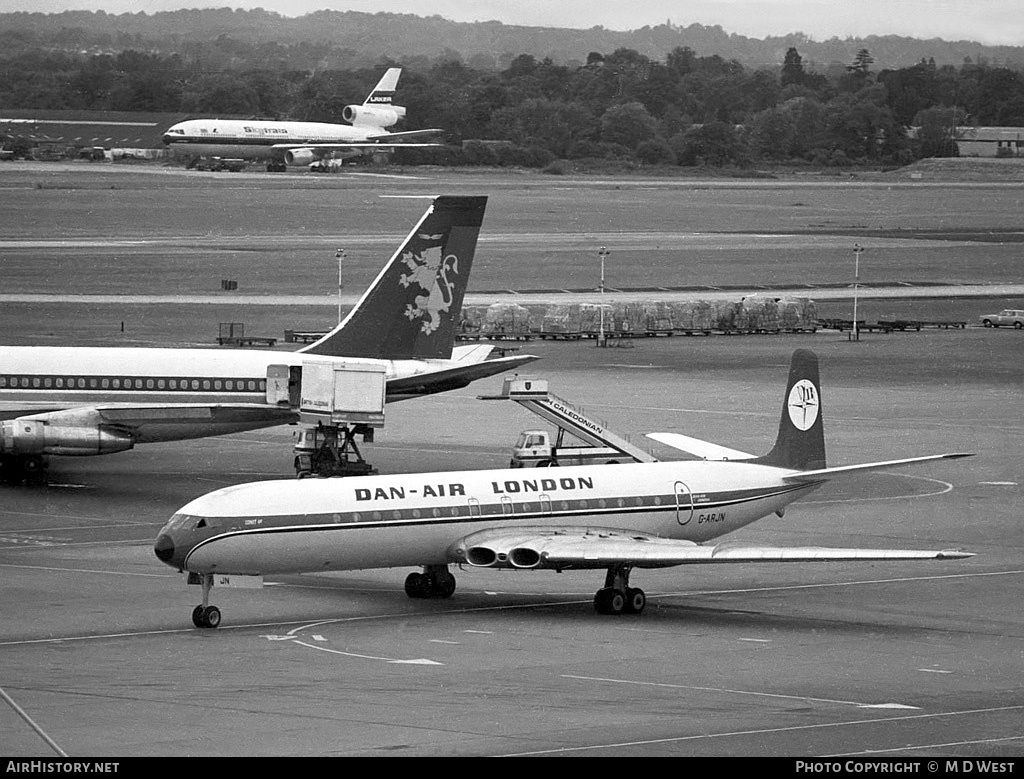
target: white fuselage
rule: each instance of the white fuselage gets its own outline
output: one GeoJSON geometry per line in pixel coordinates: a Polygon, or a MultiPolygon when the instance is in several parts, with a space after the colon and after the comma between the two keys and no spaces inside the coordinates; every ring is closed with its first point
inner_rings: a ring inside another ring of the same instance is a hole
{"type": "Polygon", "coordinates": [[[231,404],[266,404],[267,367],[271,365],[297,366],[309,359],[378,364],[385,366],[387,380],[420,375],[450,367],[459,356],[474,347],[456,347],[450,360],[382,360],[325,357],[298,352],[236,349],[0,346],[0,418],[9,419],[28,414],[101,404],[131,403],[158,404],[218,403],[231,404]]]}
{"type": "Polygon", "coordinates": [[[215,156],[246,159],[282,159],[287,147],[317,146],[323,144],[365,143],[372,137],[387,133],[384,127],[373,125],[350,125],[330,123],[200,119],[181,122],[168,129],[162,138],[169,149],[196,156],[215,156]]]}
{"type": "Polygon", "coordinates": [[[191,572],[257,575],[457,563],[452,546],[471,534],[494,528],[518,529],[570,527],[611,528],[703,543],[781,509],[818,485],[811,483],[790,484],[782,480],[790,470],[752,464],[693,462],[665,462],[627,465],[594,465],[530,471],[513,469],[308,480],[260,482],[217,490],[184,506],[160,533],[173,544],[174,554],[164,562],[191,572]]]}

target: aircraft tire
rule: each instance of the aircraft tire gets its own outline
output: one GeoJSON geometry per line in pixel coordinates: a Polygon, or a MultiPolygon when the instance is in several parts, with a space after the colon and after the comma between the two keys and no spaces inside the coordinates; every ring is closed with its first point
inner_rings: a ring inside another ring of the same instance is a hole
{"type": "Polygon", "coordinates": [[[626,595],[620,590],[613,588],[603,588],[596,593],[594,603],[596,611],[601,614],[612,615],[618,615],[624,613],[626,606],[626,595]]]}
{"type": "Polygon", "coordinates": [[[406,578],[404,585],[405,592],[409,598],[423,598],[426,594],[426,584],[424,574],[414,572],[409,574],[406,578]]]}
{"type": "Polygon", "coordinates": [[[192,613],[192,620],[194,625],[198,628],[204,627],[203,618],[204,607],[201,605],[195,607],[192,613]]]}
{"type": "Polygon", "coordinates": [[[221,611],[215,606],[209,606],[204,609],[202,617],[204,624],[203,626],[207,628],[214,628],[218,627],[221,621],[221,611]]]}
{"type": "Polygon", "coordinates": [[[21,467],[25,474],[32,475],[42,472],[45,468],[45,464],[41,456],[29,455],[21,458],[21,467]]]}
{"type": "Polygon", "coordinates": [[[441,598],[450,598],[454,593],[456,589],[456,579],[454,575],[448,572],[441,572],[435,578],[434,594],[441,598]]]}
{"type": "Polygon", "coordinates": [[[625,613],[640,614],[644,610],[646,603],[646,595],[642,589],[636,588],[627,588],[625,595],[625,613]]]}

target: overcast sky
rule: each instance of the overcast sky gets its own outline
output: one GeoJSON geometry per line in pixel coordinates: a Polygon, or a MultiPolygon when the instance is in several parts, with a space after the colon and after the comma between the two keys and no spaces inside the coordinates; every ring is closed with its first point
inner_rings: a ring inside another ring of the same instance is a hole
{"type": "Polygon", "coordinates": [[[891,34],[951,40],[973,40],[987,44],[1024,45],[1024,0],[646,0],[637,4],[611,0],[0,0],[0,11],[54,12],[71,9],[102,10],[114,13],[147,12],[203,7],[264,8],[292,17],[323,9],[407,13],[419,16],[437,15],[457,21],[499,20],[504,23],[534,26],[588,28],[598,25],[617,30],[630,30],[667,21],[683,26],[694,23],[722,26],[726,31],[757,38],[800,31],[816,40],[891,34]]]}

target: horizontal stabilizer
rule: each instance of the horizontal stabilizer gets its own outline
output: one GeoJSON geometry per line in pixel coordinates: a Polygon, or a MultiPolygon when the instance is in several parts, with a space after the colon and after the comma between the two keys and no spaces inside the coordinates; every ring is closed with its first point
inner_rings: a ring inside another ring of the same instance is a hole
{"type": "Polygon", "coordinates": [[[938,460],[963,458],[974,455],[970,453],[948,453],[946,454],[934,455],[879,462],[825,468],[794,473],[783,477],[783,481],[790,482],[829,480],[848,475],[900,467],[938,460]]]}
{"type": "Polygon", "coordinates": [[[477,380],[504,372],[539,359],[532,355],[517,355],[474,362],[462,361],[444,369],[400,378],[392,379],[387,382],[387,400],[391,402],[407,398],[448,391],[464,387],[477,380]]]}
{"type": "Polygon", "coordinates": [[[755,455],[725,447],[705,441],[676,433],[647,433],[647,437],[666,445],[705,460],[714,461],[741,460],[754,459],[755,455]]]}

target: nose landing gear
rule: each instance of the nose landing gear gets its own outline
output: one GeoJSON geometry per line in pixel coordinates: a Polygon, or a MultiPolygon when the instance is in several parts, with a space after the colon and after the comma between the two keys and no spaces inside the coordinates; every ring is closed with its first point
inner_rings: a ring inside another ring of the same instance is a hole
{"type": "Polygon", "coordinates": [[[198,628],[217,628],[221,622],[221,611],[215,606],[209,605],[209,597],[213,584],[213,574],[189,574],[190,583],[195,583],[191,580],[196,576],[202,586],[202,603],[194,608],[192,615],[193,624],[198,628]]]}

